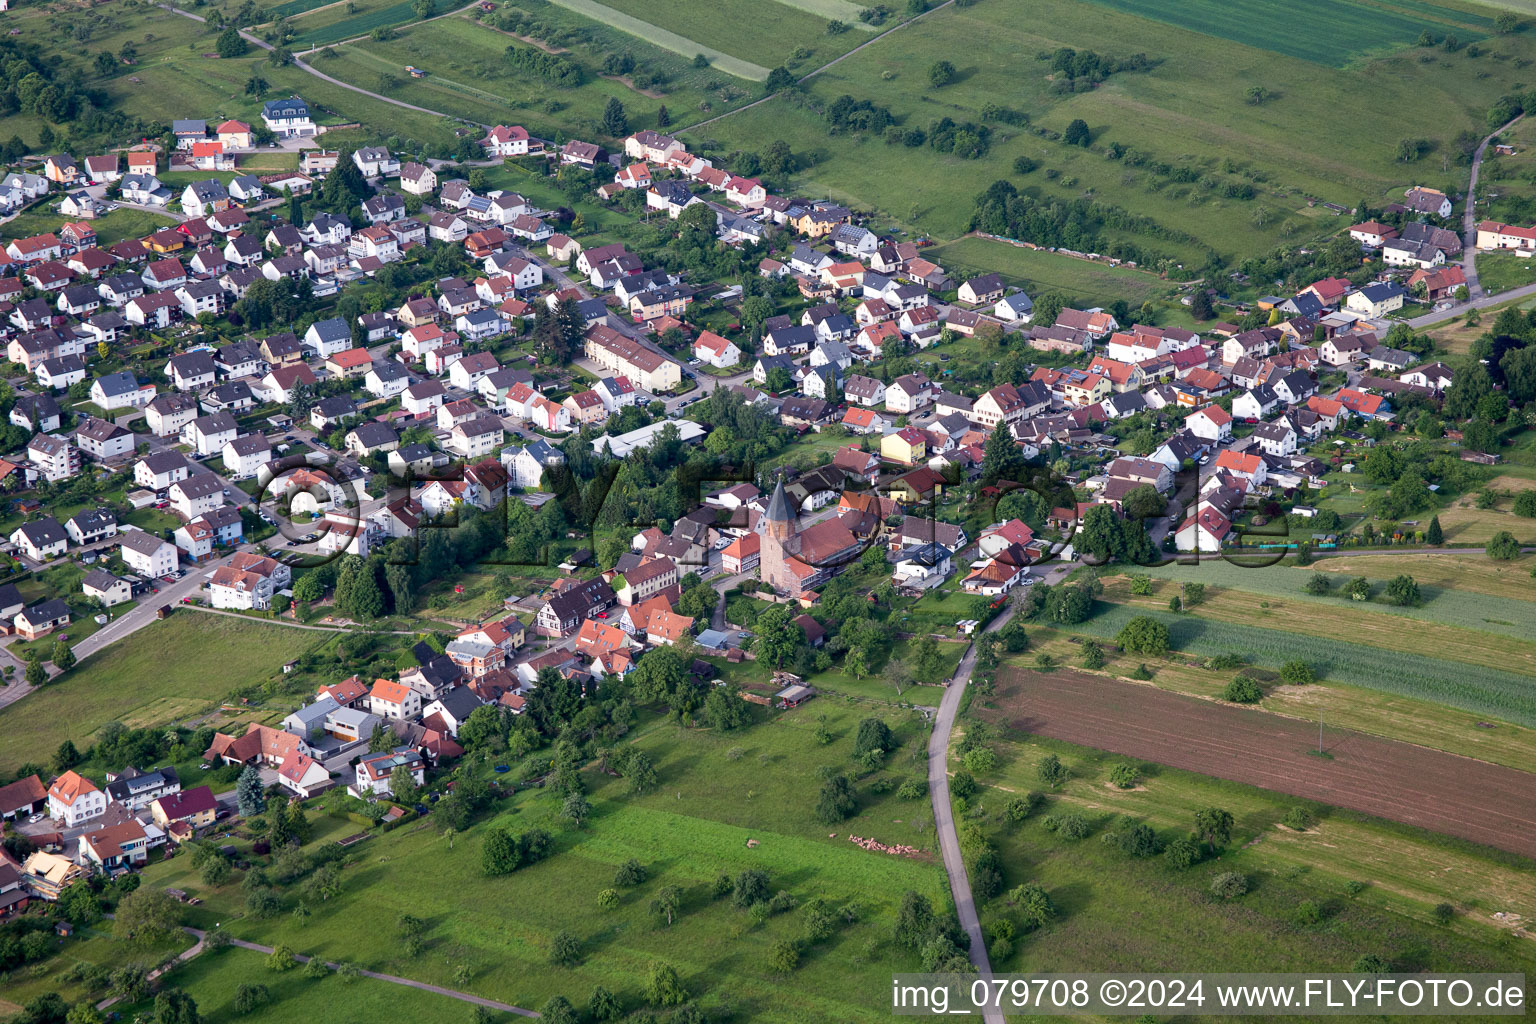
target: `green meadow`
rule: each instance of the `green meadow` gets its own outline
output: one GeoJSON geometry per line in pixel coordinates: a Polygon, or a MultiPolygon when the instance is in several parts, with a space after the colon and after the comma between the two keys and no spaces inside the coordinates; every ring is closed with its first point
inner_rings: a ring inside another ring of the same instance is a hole
{"type": "Polygon", "coordinates": [[[806,82],[804,97],[784,96],[700,128],[694,145],[713,140],[721,151],[758,148],[781,137],[803,158],[794,189],[848,201],[944,240],[966,231],[974,196],[1000,178],[1042,199],[1085,198],[1111,204],[1196,237],[1198,247],[1157,238],[1136,240],[1176,261],[1195,259],[1203,245],[1237,258],[1337,230],[1347,224],[1308,197],[1352,207],[1362,199],[1386,203],[1416,181],[1455,188],[1466,170],[1443,158],[1458,130],[1482,131],[1487,108],[1525,79],[1518,69],[1536,55],[1536,37],[1529,32],[1480,40],[1473,48],[1414,47],[1422,26],[1468,43],[1494,11],[1488,8],[1344,4],[1310,19],[1286,5],[1235,4],[1143,5],[1044,0],[1027,8],[1001,0],[982,0],[963,7],[949,4],[827,69],[806,82]],[[844,93],[889,107],[901,128],[926,128],[941,117],[977,121],[988,102],[1027,116],[1032,127],[1060,133],[1073,118],[1087,121],[1093,141],[1086,149],[1045,138],[1024,127],[994,121],[988,155],[972,161],[852,133],[830,136],[817,111],[844,93]],[[1155,64],[1149,71],[1115,73],[1095,87],[1059,93],[1047,56],[1064,46],[1124,59],[1140,53],[1155,64]],[[1175,181],[1148,166],[1105,157],[1110,142],[1199,175],[1195,181],[1175,181]],[[1430,126],[1361,132],[1358,124],[1394,124],[1397,112],[1428,102],[1442,114],[1430,126]],[[1179,13],[1247,33],[1236,41],[1161,20],[1179,13]],[[1396,144],[1404,134],[1428,137],[1431,152],[1414,165],[1396,161],[1396,144]],[[1297,24],[1333,24],[1340,18],[1381,22],[1363,37],[1351,31],[1296,32],[1297,24]],[[935,90],[926,71],[938,59],[955,64],[957,81],[935,90]],[[1252,199],[1227,198],[1226,183],[1251,184],[1252,199]],[[1039,168],[1020,176],[1012,165],[1022,155],[1039,168]],[[1287,55],[1293,39],[1311,56],[1287,55]],[[1264,89],[1262,102],[1249,102],[1253,85],[1264,89]],[[1206,17],[1217,6],[1231,14],[1206,17]]]}
{"type": "MultiPolygon", "coordinates": [[[[955,806],[964,831],[973,824],[1000,852],[1004,891],[1026,882],[1044,887],[1056,911],[1053,919],[1037,931],[1022,931],[1005,954],[991,957],[999,971],[1348,971],[1363,953],[1385,957],[1396,970],[1529,970],[1534,957],[1527,941],[1509,941],[1509,922],[1493,915],[1516,913],[1534,897],[1528,861],[1394,824],[1159,765],[1133,762],[1140,780],[1129,790],[1111,784],[1108,773],[1126,758],[1012,731],[988,743],[999,759],[996,770],[981,775],[978,795],[955,806]],[[1161,845],[1190,833],[1197,809],[1226,808],[1235,819],[1232,837],[1217,856],[1180,871],[1160,856],[1135,857],[1114,845],[1108,836],[1142,823],[1151,827],[1161,845]],[[1238,899],[1221,900],[1208,889],[1215,874],[1242,873],[1250,890],[1238,899]],[[1007,799],[1030,792],[1043,793],[1044,805],[1016,825],[1003,812],[1007,799]],[[1070,777],[1055,791],[1039,780],[1035,765],[1047,754],[1058,755],[1070,777]],[[1047,829],[1049,819],[1074,814],[1084,819],[1090,834],[1072,841],[1047,829]],[[1435,924],[1431,910],[1441,902],[1455,908],[1449,925],[1435,924]],[[1308,816],[1305,829],[1280,824],[1298,806],[1308,816]]],[[[983,925],[993,930],[1004,917],[1018,926],[1021,916],[1003,897],[981,902],[983,925]]]]}
{"type": "MultiPolygon", "coordinates": [[[[239,879],[210,891],[180,857],[148,869],[145,884],[182,887],[206,899],[193,921],[220,920],[234,937],[295,949],[535,1009],[557,993],[582,1006],[595,985],[605,985],[633,1009],[654,963],[674,965],[693,999],[709,1014],[785,1021],[878,1020],[891,971],[911,965],[891,937],[895,909],[906,889],[926,893],[940,909],[948,904],[945,876],[932,849],[931,808],[926,798],[910,801],[873,792],[873,778],[857,779],[859,811],[841,825],[821,826],[811,814],[823,766],[853,772],[850,755],[858,719],[876,713],[887,719],[902,742],[882,774],[897,780],[924,774],[926,729],[914,713],[854,708],[820,699],[790,713],[760,713],[759,723],[731,734],[664,724],[650,716],[633,743],[654,758],[660,780],[652,793],[634,797],[623,782],[591,768],[583,773],[594,814],[580,830],[558,821],[559,797],[536,788],[519,791],[483,821],[452,837],[439,834],[430,817],[360,843],[342,871],[342,892],[300,920],[285,912],[265,921],[245,916],[239,879]],[[800,905],[816,896],[850,912],[829,939],[808,946],[798,969],[784,977],[769,965],[771,949],[803,931],[800,909],[758,920],[710,894],[715,878],[749,868],[766,871],[773,891],[786,890],[800,905]],[[505,877],[487,878],[481,869],[481,846],[492,827],[522,832],[537,825],[555,833],[555,853],[505,877]],[[596,894],[612,885],[615,868],[634,857],[643,863],[649,878],[634,888],[619,887],[620,903],[610,910],[599,907],[596,894]],[[581,960],[569,967],[549,964],[549,943],[563,929],[581,941],[581,960]],[[424,952],[408,956],[396,937],[402,913],[426,921],[424,952]],[[682,888],[681,912],[670,926],[648,910],[659,889],[670,884],[682,888]],[[922,851],[911,858],[867,851],[847,840],[851,834],[911,845],[922,851]],[[824,746],[815,735],[823,723],[833,738],[824,746]],[[460,964],[470,971],[466,986],[455,981],[460,964]]],[[[324,825],[332,835],[350,830],[344,823],[324,825]]]]}

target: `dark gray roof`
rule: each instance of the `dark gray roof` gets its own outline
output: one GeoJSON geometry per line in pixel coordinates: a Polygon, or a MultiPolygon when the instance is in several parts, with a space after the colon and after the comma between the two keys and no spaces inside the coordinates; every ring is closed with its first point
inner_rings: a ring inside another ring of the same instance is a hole
{"type": "Polygon", "coordinates": [[[787,522],[794,520],[794,515],[790,508],[786,494],[783,480],[781,477],[776,485],[766,510],[765,517],[771,521],[787,522]]]}
{"type": "Polygon", "coordinates": [[[56,518],[49,516],[44,519],[25,523],[20,526],[19,530],[31,545],[39,548],[67,540],[67,536],[63,527],[56,518]]]}
{"type": "Polygon", "coordinates": [[[138,384],[136,377],[131,373],[125,371],[106,375],[98,378],[94,384],[99,385],[104,395],[112,397],[129,393],[137,390],[138,384]]]}

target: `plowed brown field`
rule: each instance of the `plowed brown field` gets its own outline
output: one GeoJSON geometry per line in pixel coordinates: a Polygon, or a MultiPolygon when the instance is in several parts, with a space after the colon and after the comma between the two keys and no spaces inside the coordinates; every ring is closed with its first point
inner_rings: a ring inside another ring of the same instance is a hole
{"type": "Polygon", "coordinates": [[[1017,670],[1001,673],[997,708],[1009,725],[1039,735],[1272,790],[1432,830],[1536,858],[1536,775],[1397,741],[1326,729],[1322,756],[1317,755],[1318,731],[1316,725],[1259,711],[1170,693],[1155,688],[1064,670],[1046,674],[1017,670]]]}

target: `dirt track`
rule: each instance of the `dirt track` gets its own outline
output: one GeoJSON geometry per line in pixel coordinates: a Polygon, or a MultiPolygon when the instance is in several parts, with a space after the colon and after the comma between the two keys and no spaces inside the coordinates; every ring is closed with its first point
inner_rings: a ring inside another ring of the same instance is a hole
{"type": "Polygon", "coordinates": [[[1262,712],[1173,694],[1151,687],[1061,670],[1046,674],[1015,670],[1001,683],[999,704],[1008,724],[1032,733],[1293,795],[1432,830],[1536,858],[1536,775],[1392,740],[1330,730],[1323,741],[1327,757],[1317,756],[1317,726],[1262,712]]]}

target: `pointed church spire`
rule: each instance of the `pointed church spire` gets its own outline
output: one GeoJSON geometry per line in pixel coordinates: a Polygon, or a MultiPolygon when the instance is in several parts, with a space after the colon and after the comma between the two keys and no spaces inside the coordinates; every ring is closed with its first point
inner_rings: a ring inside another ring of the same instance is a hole
{"type": "Polygon", "coordinates": [[[778,481],[767,508],[765,515],[767,520],[783,522],[791,521],[794,517],[787,498],[782,477],[778,481]]]}

